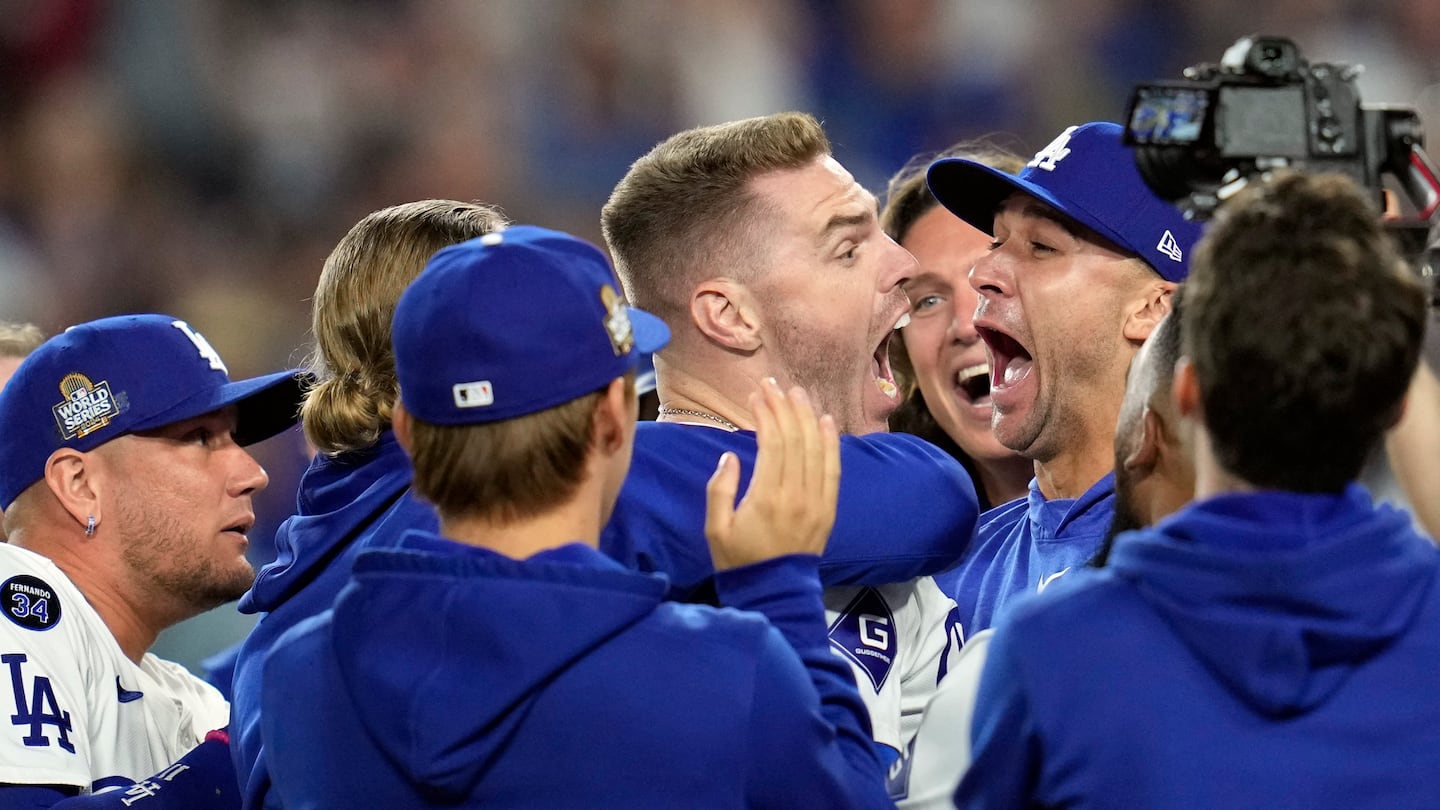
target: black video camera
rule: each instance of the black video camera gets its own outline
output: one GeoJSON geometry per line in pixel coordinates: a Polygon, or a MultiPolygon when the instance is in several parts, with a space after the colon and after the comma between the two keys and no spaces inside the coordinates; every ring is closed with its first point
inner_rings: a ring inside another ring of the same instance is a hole
{"type": "Polygon", "coordinates": [[[1177,204],[1191,219],[1209,219],[1217,207],[1254,177],[1279,168],[1347,174],[1376,195],[1377,205],[1384,207],[1385,176],[1393,178],[1411,207],[1390,224],[1407,255],[1420,258],[1424,275],[1440,274],[1440,173],[1423,148],[1423,128],[1417,112],[1407,107],[1362,105],[1356,81],[1361,69],[1352,65],[1307,62],[1292,39],[1259,36],[1242,38],[1227,50],[1219,64],[1201,64],[1184,69],[1185,80],[1142,84],[1133,89],[1126,113],[1125,142],[1134,148],[1139,171],[1156,194],[1177,204]],[[1427,238],[1433,227],[1438,239],[1427,238]]]}

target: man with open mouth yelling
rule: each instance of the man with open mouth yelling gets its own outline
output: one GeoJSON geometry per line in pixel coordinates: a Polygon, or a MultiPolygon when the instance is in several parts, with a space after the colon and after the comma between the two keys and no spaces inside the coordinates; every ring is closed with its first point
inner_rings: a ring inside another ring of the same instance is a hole
{"type": "Polygon", "coordinates": [[[678,599],[707,600],[713,573],[703,531],[705,484],[722,452],[735,452],[748,470],[756,448],[749,398],[766,378],[807,389],[817,411],[831,413],[841,431],[841,487],[836,522],[820,563],[832,647],[850,662],[871,714],[874,737],[896,758],[918,726],[920,713],[956,648],[950,618],[954,605],[929,576],[955,565],[970,540],[978,510],[971,481],[953,457],[914,436],[882,432],[900,397],[887,361],[890,337],[909,315],[903,285],[916,271],[915,259],[880,229],[876,201],[833,156],[821,125],[811,115],[785,113],[682,131],[639,158],[617,186],[602,212],[603,232],[630,302],[666,320],[673,338],[655,357],[659,421],[638,426],[634,459],[600,548],[629,566],[665,572],[678,599]]]}
{"type": "Polygon", "coordinates": [[[1070,127],[1038,153],[1017,178],[970,160],[937,160],[927,174],[933,194],[956,216],[994,236],[990,251],[971,269],[970,282],[980,298],[973,323],[986,344],[990,362],[993,431],[1002,444],[1034,461],[1036,474],[1027,497],[985,514],[966,560],[942,582],[959,604],[967,635],[991,625],[995,612],[1013,595],[1043,588],[1064,572],[1085,562],[1098,550],[1110,522],[1114,504],[1112,443],[1130,359],[1169,308],[1169,295],[1188,273],[1189,252],[1201,229],[1147,188],[1121,138],[1122,127],[1106,122],[1070,127]]]}

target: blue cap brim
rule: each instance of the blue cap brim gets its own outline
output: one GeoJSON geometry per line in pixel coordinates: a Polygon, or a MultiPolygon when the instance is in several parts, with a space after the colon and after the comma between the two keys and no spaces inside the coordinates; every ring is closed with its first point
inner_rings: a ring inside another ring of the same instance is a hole
{"type": "Polygon", "coordinates": [[[1021,192],[1037,199],[1105,239],[1114,247],[1128,253],[1138,253],[1126,239],[1082,208],[1059,199],[1048,190],[1016,176],[980,163],[957,158],[948,158],[935,162],[927,172],[927,182],[932,193],[943,206],[964,221],[985,233],[993,236],[995,215],[1007,198],[1015,192],[1021,192]]]}
{"type": "Polygon", "coordinates": [[[654,353],[668,344],[671,336],[670,330],[663,320],[649,312],[633,307],[627,307],[635,343],[636,351],[644,353],[654,353]]]}
{"type": "Polygon", "coordinates": [[[186,399],[144,421],[131,425],[130,432],[151,430],[216,411],[231,405],[237,406],[236,443],[244,446],[269,438],[294,425],[298,419],[304,389],[312,377],[308,372],[292,370],[225,384],[186,399]]]}

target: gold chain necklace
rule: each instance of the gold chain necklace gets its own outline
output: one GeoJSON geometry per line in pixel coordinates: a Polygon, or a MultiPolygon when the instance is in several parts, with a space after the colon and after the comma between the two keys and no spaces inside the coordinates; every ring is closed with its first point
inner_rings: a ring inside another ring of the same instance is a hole
{"type": "Polygon", "coordinates": [[[696,417],[717,423],[731,431],[739,431],[740,429],[736,424],[722,417],[702,411],[690,409],[661,407],[658,411],[659,415],[676,416],[687,416],[696,417]]]}

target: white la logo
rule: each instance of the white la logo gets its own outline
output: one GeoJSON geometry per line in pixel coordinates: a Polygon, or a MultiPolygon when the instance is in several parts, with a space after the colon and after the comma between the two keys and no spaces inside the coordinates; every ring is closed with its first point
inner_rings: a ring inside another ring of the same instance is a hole
{"type": "Polygon", "coordinates": [[[228,374],[228,370],[217,352],[203,336],[194,330],[185,322],[181,320],[174,320],[171,325],[180,330],[192,343],[199,353],[201,359],[207,361],[211,369],[220,371],[228,374]]]}
{"type": "Polygon", "coordinates": [[[1072,152],[1067,147],[1069,139],[1078,126],[1071,126],[1065,130],[1036,155],[1027,163],[1027,167],[1035,167],[1047,171],[1054,171],[1057,164],[1072,152]]]}

